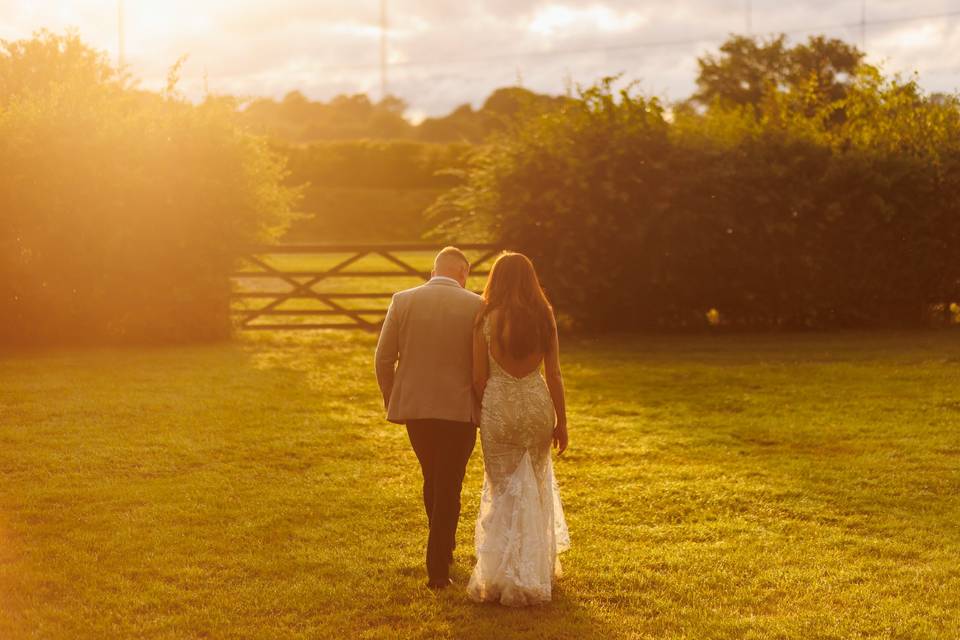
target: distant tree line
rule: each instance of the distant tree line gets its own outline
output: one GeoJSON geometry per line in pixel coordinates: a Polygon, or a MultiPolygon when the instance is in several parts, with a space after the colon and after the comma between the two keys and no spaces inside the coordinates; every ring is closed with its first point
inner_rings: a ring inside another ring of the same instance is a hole
{"type": "Polygon", "coordinates": [[[368,139],[383,140],[407,140],[434,143],[481,143],[494,132],[502,131],[513,118],[521,112],[557,110],[566,101],[567,97],[539,94],[521,87],[503,87],[492,92],[479,109],[474,109],[469,103],[461,105],[445,116],[429,117],[415,125],[403,117],[409,106],[399,98],[391,95],[376,103],[364,94],[337,96],[327,102],[310,100],[298,91],[292,91],[279,101],[267,98],[255,99],[242,109],[242,118],[256,131],[289,143],[308,143],[322,141],[368,139]]]}
{"type": "Polygon", "coordinates": [[[491,240],[531,255],[540,266],[545,284],[556,305],[575,325],[592,329],[683,329],[719,324],[734,327],[848,327],[921,325],[933,314],[946,315],[960,298],[960,104],[954,97],[925,95],[913,80],[887,76],[862,61],[862,53],[845,43],[817,38],[789,49],[781,38],[765,41],[737,37],[700,62],[699,91],[690,101],[670,107],[628,89],[616,91],[613,79],[606,79],[557,110],[520,120],[472,157],[463,184],[444,194],[432,208],[444,237],[491,240]]]}

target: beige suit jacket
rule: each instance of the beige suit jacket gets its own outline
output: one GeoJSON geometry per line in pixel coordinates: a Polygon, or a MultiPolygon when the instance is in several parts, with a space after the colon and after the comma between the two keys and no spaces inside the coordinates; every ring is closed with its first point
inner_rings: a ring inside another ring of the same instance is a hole
{"type": "Polygon", "coordinates": [[[476,316],[482,305],[481,297],[449,280],[436,278],[420,286],[397,293],[393,296],[380,335],[375,355],[377,380],[386,403],[387,420],[400,424],[415,419],[437,419],[478,423],[472,389],[472,330],[476,316]]]}

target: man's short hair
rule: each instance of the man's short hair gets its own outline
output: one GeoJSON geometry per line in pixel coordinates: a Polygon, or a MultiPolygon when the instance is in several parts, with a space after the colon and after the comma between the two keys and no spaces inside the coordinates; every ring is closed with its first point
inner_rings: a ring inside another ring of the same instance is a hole
{"type": "Polygon", "coordinates": [[[435,265],[438,264],[442,260],[455,257],[462,261],[468,268],[471,264],[465,255],[459,248],[452,246],[447,246],[438,253],[435,259],[435,265]]]}

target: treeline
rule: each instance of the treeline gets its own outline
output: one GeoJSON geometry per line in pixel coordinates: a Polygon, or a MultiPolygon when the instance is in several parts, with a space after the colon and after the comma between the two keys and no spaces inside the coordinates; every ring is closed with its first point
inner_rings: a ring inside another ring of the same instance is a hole
{"type": "MultiPolygon", "coordinates": [[[[745,327],[917,326],[936,314],[946,318],[960,301],[960,108],[956,97],[924,94],[912,80],[885,77],[848,44],[819,37],[789,48],[782,38],[763,41],[736,37],[701,62],[696,96],[670,106],[605,80],[573,97],[545,99],[513,88],[496,92],[480,110],[462,109],[443,119],[451,130],[435,139],[336,140],[333,131],[368,131],[379,116],[369,114],[366,125],[301,132],[304,119],[266,116],[281,103],[244,110],[233,99],[212,97],[195,106],[176,94],[177,68],[172,69],[165,92],[138,91],[99,54],[74,37],[41,33],[29,40],[0,43],[0,344],[96,341],[213,339],[229,335],[229,274],[248,245],[263,240],[336,241],[413,240],[428,232],[458,241],[487,239],[532,255],[554,302],[574,325],[591,329],[696,328],[714,324],[745,327]],[[291,130],[270,140],[252,119],[291,124],[291,130]]],[[[390,113],[395,127],[400,105],[376,105],[390,113]]]]}
{"type": "Polygon", "coordinates": [[[196,106],[176,96],[176,67],[171,72],[166,91],[159,94],[135,90],[98,52],[86,47],[75,35],[59,36],[43,32],[32,39],[0,42],[0,344],[205,340],[229,336],[229,274],[249,243],[277,238],[287,225],[299,194],[285,183],[284,159],[262,139],[245,131],[232,101],[212,99],[196,106]]]}
{"type": "Polygon", "coordinates": [[[718,324],[733,327],[830,327],[915,326],[949,314],[960,297],[960,104],[955,98],[925,95],[913,80],[885,77],[849,45],[817,38],[790,49],[780,39],[764,42],[734,37],[717,56],[701,59],[700,92],[690,102],[670,108],[628,89],[617,92],[608,78],[560,110],[524,120],[473,156],[464,183],[442,196],[432,213],[447,220],[439,232],[451,238],[491,240],[533,256],[555,305],[578,326],[591,329],[684,329],[718,324]]]}
{"type": "Polygon", "coordinates": [[[383,140],[412,140],[431,143],[481,143],[494,132],[504,130],[508,123],[520,113],[544,112],[560,108],[567,101],[567,97],[539,94],[520,87],[503,87],[492,92],[479,109],[474,109],[469,103],[461,105],[445,116],[427,118],[418,124],[413,124],[404,117],[409,105],[393,95],[375,103],[366,94],[340,95],[328,101],[311,101],[299,91],[292,91],[279,101],[267,98],[255,99],[242,109],[242,118],[256,131],[287,143],[309,143],[321,141],[368,139],[383,140]]]}

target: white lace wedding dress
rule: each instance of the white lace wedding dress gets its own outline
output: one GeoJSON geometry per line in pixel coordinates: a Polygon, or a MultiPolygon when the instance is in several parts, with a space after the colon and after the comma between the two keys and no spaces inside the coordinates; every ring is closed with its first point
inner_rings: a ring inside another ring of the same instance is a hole
{"type": "Polygon", "coordinates": [[[569,536],[552,467],[551,448],[555,414],[549,391],[539,369],[522,378],[513,377],[499,365],[490,351],[490,328],[488,318],[483,328],[488,346],[489,376],[482,403],[480,433],[485,469],[480,510],[476,526],[475,538],[477,562],[467,588],[469,597],[476,601],[493,601],[514,607],[550,601],[554,576],[560,576],[558,553],[569,549],[569,536]]]}

